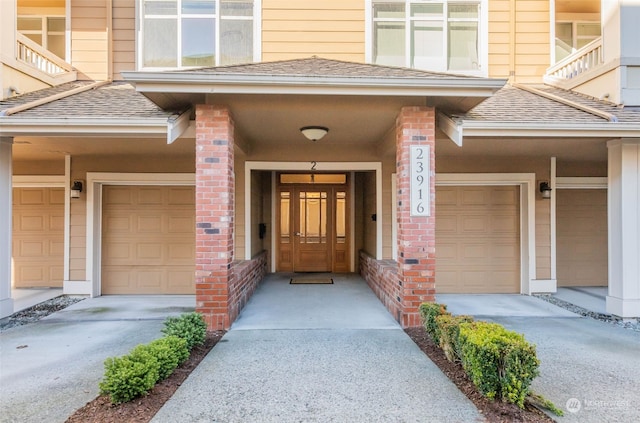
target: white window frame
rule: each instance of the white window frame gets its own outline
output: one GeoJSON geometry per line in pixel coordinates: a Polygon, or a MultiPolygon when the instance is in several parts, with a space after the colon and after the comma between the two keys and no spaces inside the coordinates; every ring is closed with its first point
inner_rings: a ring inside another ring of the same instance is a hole
{"type": "MultiPolygon", "coordinates": [[[[451,4],[460,3],[466,3],[477,1],[479,5],[478,30],[478,51],[479,69],[475,70],[455,70],[451,72],[467,75],[484,77],[488,76],[488,0],[380,0],[391,3],[405,3],[405,18],[395,18],[381,19],[381,21],[393,21],[404,22],[405,26],[405,67],[411,67],[411,25],[412,21],[424,21],[430,19],[420,18],[412,18],[410,15],[410,4],[415,4],[444,3],[443,16],[443,40],[445,68],[429,69],[420,69],[428,71],[441,72],[450,72],[446,68],[448,61],[448,26],[449,22],[447,5],[451,4]]],[[[367,63],[373,63],[373,53],[374,45],[373,41],[374,31],[373,4],[376,0],[365,0],[365,59],[367,63]]],[[[454,21],[461,21],[457,19],[454,21]]]]}
{"type": "MultiPolygon", "coordinates": [[[[177,10],[176,15],[152,15],[151,18],[165,19],[168,17],[177,18],[177,32],[178,36],[177,51],[177,60],[180,61],[182,56],[182,45],[181,40],[182,18],[210,18],[215,20],[216,27],[215,42],[215,62],[213,66],[220,66],[220,20],[253,20],[253,62],[261,61],[261,20],[262,0],[253,0],[254,4],[253,16],[244,16],[224,17],[220,16],[220,0],[215,0],[216,6],[214,14],[182,14],[180,5],[181,0],[178,0],[177,10]]],[[[167,70],[200,68],[202,66],[152,67],[147,67],[143,66],[144,62],[143,41],[144,22],[145,18],[143,15],[144,9],[143,4],[144,0],[138,0],[136,3],[136,44],[137,48],[136,61],[136,69],[141,70],[163,71],[167,70]]]]}

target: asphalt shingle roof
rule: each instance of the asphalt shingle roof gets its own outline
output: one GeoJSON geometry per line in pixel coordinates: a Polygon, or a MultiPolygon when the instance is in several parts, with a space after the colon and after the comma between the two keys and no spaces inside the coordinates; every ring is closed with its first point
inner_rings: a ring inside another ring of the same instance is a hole
{"type": "Polygon", "coordinates": [[[373,78],[430,78],[439,79],[446,78],[475,79],[475,77],[424,71],[415,69],[358,63],[315,57],[308,58],[247,64],[223,66],[185,70],[181,72],[196,74],[234,74],[257,75],[270,75],[307,77],[311,76],[320,77],[373,78]]]}
{"type": "MultiPolygon", "coordinates": [[[[136,91],[132,85],[126,82],[115,82],[104,86],[79,93],[13,114],[11,118],[75,118],[136,119],[155,118],[166,119],[175,113],[163,110],[151,101],[136,91]]],[[[4,100],[0,102],[0,110],[21,105],[32,101],[37,100],[82,86],[88,85],[92,81],[78,81],[4,100]]]]}
{"type": "MultiPolygon", "coordinates": [[[[465,114],[456,117],[465,121],[508,122],[536,122],[540,123],[549,122],[557,123],[561,122],[574,123],[603,123],[609,120],[580,109],[512,86],[507,85],[495,94],[465,114]]],[[[618,122],[629,122],[640,123],[640,107],[626,107],[618,106],[574,92],[545,85],[536,85],[534,88],[562,98],[571,101],[612,114],[618,118],[618,122]]]]}

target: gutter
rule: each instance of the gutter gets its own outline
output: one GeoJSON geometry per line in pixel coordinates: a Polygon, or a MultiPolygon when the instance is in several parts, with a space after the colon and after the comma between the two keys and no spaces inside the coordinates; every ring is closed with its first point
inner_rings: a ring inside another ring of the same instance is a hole
{"type": "Polygon", "coordinates": [[[91,84],[53,95],[36,100],[0,111],[0,116],[8,116],[46,104],[80,93],[93,89],[95,89],[111,83],[112,81],[109,80],[105,81],[95,82],[91,84]]]}
{"type": "Polygon", "coordinates": [[[563,98],[529,86],[516,83],[510,84],[514,87],[557,102],[594,115],[605,119],[611,122],[618,122],[618,118],[614,115],[610,113],[569,100],[563,98]]]}

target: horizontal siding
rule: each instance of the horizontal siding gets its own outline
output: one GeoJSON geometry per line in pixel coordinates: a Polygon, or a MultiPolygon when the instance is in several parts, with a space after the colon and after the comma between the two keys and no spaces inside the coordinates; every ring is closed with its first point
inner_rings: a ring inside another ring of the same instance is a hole
{"type": "Polygon", "coordinates": [[[116,81],[122,79],[120,72],[135,70],[135,8],[133,2],[124,0],[114,0],[113,5],[113,77],[116,81]]]}
{"type": "Polygon", "coordinates": [[[513,77],[515,82],[541,82],[543,76],[550,63],[550,19],[549,2],[544,0],[519,0],[515,1],[503,0],[489,0],[489,77],[513,77]],[[516,21],[512,40],[512,33],[511,16],[515,16],[516,21]],[[510,10],[513,4],[515,10],[510,10]]]}
{"type": "Polygon", "coordinates": [[[262,0],[262,60],[266,61],[291,59],[316,55],[329,58],[364,62],[365,50],[365,21],[364,0],[330,0],[319,2],[287,0],[262,0]]]}

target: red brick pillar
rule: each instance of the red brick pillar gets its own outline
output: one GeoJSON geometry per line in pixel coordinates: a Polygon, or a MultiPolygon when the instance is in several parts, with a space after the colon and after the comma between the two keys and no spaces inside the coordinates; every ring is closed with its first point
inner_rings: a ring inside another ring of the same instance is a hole
{"type": "Polygon", "coordinates": [[[234,194],[235,190],[234,167],[234,125],[228,109],[222,106],[197,105],[196,110],[196,269],[195,273],[196,291],[196,310],[204,315],[209,330],[229,329],[231,323],[229,313],[230,306],[229,293],[234,247],[234,194]]]}
{"type": "Polygon", "coordinates": [[[398,202],[398,265],[399,301],[401,305],[400,324],[404,327],[420,326],[419,305],[423,302],[434,301],[435,291],[435,109],[428,107],[404,107],[397,118],[396,127],[396,154],[398,202]],[[412,216],[410,187],[411,171],[411,161],[410,154],[411,146],[428,146],[430,151],[429,174],[429,192],[424,194],[430,197],[430,216],[412,216]]]}

